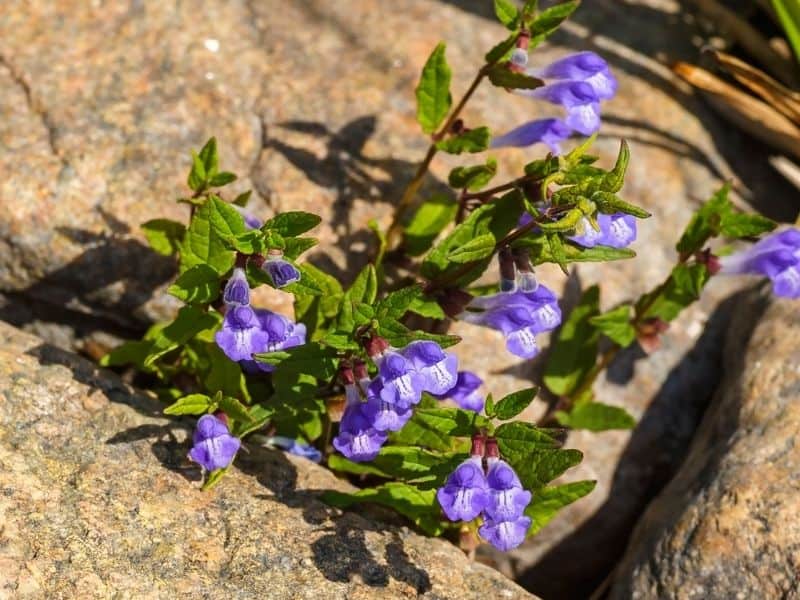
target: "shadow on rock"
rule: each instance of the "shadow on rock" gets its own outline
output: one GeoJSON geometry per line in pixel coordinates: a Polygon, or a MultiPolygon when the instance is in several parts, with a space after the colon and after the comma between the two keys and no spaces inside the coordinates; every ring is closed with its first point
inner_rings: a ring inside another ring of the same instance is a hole
{"type": "MultiPolygon", "coordinates": [[[[589,598],[612,570],[624,552],[630,533],[646,506],[672,478],[682,464],[694,434],[722,377],[722,353],[725,339],[735,307],[748,292],[743,290],[722,302],[711,316],[703,333],[694,346],[672,370],[640,421],[618,463],[607,500],[588,521],[552,549],[535,565],[520,575],[519,583],[543,598],[589,598]]],[[[761,312],[754,311],[750,332],[755,326],[761,312]]]]}

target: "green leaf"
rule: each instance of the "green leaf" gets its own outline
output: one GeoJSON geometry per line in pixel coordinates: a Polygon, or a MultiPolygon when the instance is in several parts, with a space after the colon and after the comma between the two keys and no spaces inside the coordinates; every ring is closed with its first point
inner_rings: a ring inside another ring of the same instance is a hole
{"type": "Polygon", "coordinates": [[[426,251],[441,232],[454,218],[458,208],[457,204],[444,194],[436,194],[421,204],[405,230],[404,250],[412,256],[418,256],[426,251]]]}
{"type": "Polygon", "coordinates": [[[570,16],[578,7],[580,3],[578,0],[559,3],[540,12],[538,16],[531,22],[530,27],[531,35],[530,48],[534,47],[558,29],[562,22],[570,16]]]}
{"type": "Polygon", "coordinates": [[[448,318],[445,313],[437,301],[434,299],[423,297],[416,297],[411,303],[408,308],[409,311],[424,317],[441,320],[448,318]]]}
{"type": "Polygon", "coordinates": [[[493,64],[498,62],[507,57],[515,46],[518,37],[518,33],[512,33],[510,36],[493,47],[485,56],[486,64],[493,64]]]}
{"type": "Polygon", "coordinates": [[[214,341],[205,343],[205,353],[208,359],[208,369],[201,377],[202,382],[207,391],[211,393],[221,392],[225,396],[240,396],[249,401],[250,399],[245,377],[238,363],[229,359],[214,341]]]}
{"type": "Polygon", "coordinates": [[[380,319],[378,322],[377,332],[383,337],[394,347],[403,347],[414,341],[425,340],[434,341],[443,348],[452,346],[460,342],[461,338],[457,336],[449,335],[432,334],[422,331],[413,331],[398,321],[391,319],[380,319]]]}
{"type": "Polygon", "coordinates": [[[433,51],[424,66],[419,83],[416,89],[417,107],[417,119],[425,133],[431,134],[435,132],[448,114],[452,104],[452,99],[450,91],[451,75],[451,70],[446,60],[445,53],[446,45],[441,41],[433,51]]]}
{"type": "Polygon", "coordinates": [[[511,0],[494,0],[494,11],[499,21],[510,30],[515,30],[518,23],[518,10],[511,0]]]}
{"type": "Polygon", "coordinates": [[[187,179],[187,184],[189,188],[196,192],[199,192],[205,189],[208,176],[207,175],[203,161],[196,153],[192,152],[192,166],[187,179]]]}
{"type": "Polygon", "coordinates": [[[249,413],[249,409],[236,398],[228,396],[223,396],[219,402],[219,409],[223,411],[228,417],[237,421],[244,423],[250,422],[252,420],[249,413]]]}
{"type": "Polygon", "coordinates": [[[626,173],[630,158],[630,150],[626,140],[621,140],[620,148],[614,168],[605,175],[601,184],[601,190],[606,192],[615,193],[619,191],[623,186],[625,173],[626,173]]]}
{"type": "Polygon", "coordinates": [[[719,233],[723,215],[732,212],[732,205],[728,197],[730,187],[726,184],[696,211],[683,233],[676,246],[677,251],[682,255],[687,256],[701,250],[709,238],[716,237],[719,233]]]}
{"type": "Polygon", "coordinates": [[[428,448],[433,450],[446,451],[457,449],[459,443],[453,438],[471,436],[478,428],[487,426],[488,422],[485,418],[473,412],[455,408],[418,408],[410,419],[400,431],[390,435],[393,442],[398,444],[428,448]]]}
{"type": "Polygon", "coordinates": [[[395,291],[389,294],[377,304],[375,312],[376,317],[379,321],[394,320],[398,320],[403,317],[408,310],[414,300],[420,297],[422,293],[422,288],[418,283],[395,291]]]}
{"type": "Polygon", "coordinates": [[[307,237],[290,237],[285,240],[284,257],[290,260],[295,260],[302,254],[313,247],[318,244],[318,239],[307,237]]]}
{"type": "Polygon", "coordinates": [[[377,457],[368,463],[356,463],[334,454],[328,458],[328,466],[332,469],[355,474],[368,474],[390,479],[398,479],[425,487],[443,483],[451,472],[468,457],[466,453],[441,453],[433,452],[412,446],[399,446],[391,445],[383,447],[377,457]]]}
{"type": "MultiPolygon", "coordinates": [[[[481,189],[489,183],[496,173],[497,169],[497,164],[496,160],[492,158],[488,158],[485,164],[470,166],[463,166],[454,168],[450,173],[448,179],[449,186],[459,189],[466,189],[469,191],[476,191],[481,189]]],[[[448,219],[448,223],[455,214],[455,204],[450,200],[449,205],[453,207],[453,214],[448,219]]]]}
{"type": "Polygon", "coordinates": [[[264,233],[259,230],[250,230],[231,238],[226,238],[226,243],[231,247],[241,253],[246,254],[263,254],[268,248],[264,233]]]}
{"type": "Polygon", "coordinates": [[[525,389],[509,394],[496,403],[495,408],[495,416],[501,420],[508,420],[513,418],[526,409],[534,399],[539,391],[537,387],[525,389]]]}
{"type": "Polygon", "coordinates": [[[580,301],[563,324],[556,339],[551,342],[551,348],[544,370],[543,381],[549,390],[558,396],[567,395],[577,388],[584,378],[594,366],[596,361],[599,332],[590,322],[592,317],[599,315],[599,286],[592,286],[585,291],[580,301]]]}
{"type": "Polygon", "coordinates": [[[538,78],[528,75],[524,73],[510,70],[505,64],[497,64],[488,71],[488,75],[489,79],[494,86],[509,89],[535,89],[544,85],[544,81],[538,78]]]}
{"type": "Polygon", "coordinates": [[[245,232],[246,228],[242,216],[232,207],[213,195],[204,204],[199,207],[191,221],[186,235],[180,249],[181,255],[181,273],[199,264],[205,264],[215,270],[218,274],[223,275],[232,268],[235,260],[235,253],[230,247],[228,241],[245,232]]]}
{"type": "Polygon", "coordinates": [[[309,213],[301,211],[289,211],[277,215],[267,221],[262,228],[263,231],[272,231],[286,237],[292,237],[297,236],[316,227],[322,221],[319,216],[309,213]]]}
{"type": "Polygon", "coordinates": [[[218,155],[216,138],[214,136],[208,140],[199,153],[199,158],[203,161],[204,169],[208,179],[212,178],[218,173],[218,155]]]}
{"type": "Polygon", "coordinates": [[[187,303],[194,304],[206,304],[212,302],[220,295],[220,275],[213,269],[205,264],[198,264],[181,274],[175,282],[167,289],[168,293],[187,303]]]}
{"type": "Polygon", "coordinates": [[[608,405],[596,402],[589,402],[576,405],[569,413],[561,411],[556,412],[555,417],[561,425],[575,429],[582,429],[592,431],[603,431],[617,429],[632,429],[635,425],[635,419],[621,407],[608,405]]]}
{"type": "Polygon", "coordinates": [[[592,492],[596,485],[596,481],[585,480],[583,481],[573,482],[557,486],[550,486],[540,489],[533,497],[531,502],[525,510],[525,515],[532,519],[532,524],[527,536],[533,536],[544,528],[561,509],[592,492]]]}
{"type": "Polygon", "coordinates": [[[658,318],[668,322],[674,320],[682,310],[698,299],[702,290],[709,278],[709,272],[704,264],[681,265],[675,267],[665,285],[658,288],[652,292],[641,297],[637,303],[637,313],[642,311],[646,306],[646,310],[640,315],[641,319],[658,318]]]}
{"type": "Polygon", "coordinates": [[[737,239],[753,237],[757,237],[767,232],[774,230],[777,224],[772,220],[757,214],[749,214],[737,212],[732,212],[727,214],[723,214],[720,226],[721,234],[726,237],[737,239]]]}
{"type": "Polygon", "coordinates": [[[270,400],[270,404],[274,410],[272,422],[280,433],[289,437],[300,437],[313,441],[321,436],[323,428],[322,416],[326,411],[326,403],[317,397],[318,387],[315,377],[306,373],[289,372],[279,369],[272,374],[274,393],[270,400]]]}
{"type": "Polygon", "coordinates": [[[351,300],[371,304],[375,301],[377,294],[377,281],[376,270],[372,264],[367,264],[359,274],[354,282],[344,296],[351,299],[351,300]]]}
{"type": "Polygon", "coordinates": [[[624,348],[632,344],[636,337],[636,331],[632,323],[632,307],[628,304],[623,304],[615,309],[591,318],[590,323],[615,343],[624,348]]]}
{"type": "Polygon", "coordinates": [[[544,431],[528,423],[511,422],[500,425],[495,432],[501,454],[511,465],[519,476],[524,487],[535,492],[573,466],[579,464],[582,459],[582,453],[573,449],[564,450],[558,448],[558,443],[544,431]]]}
{"type": "Polygon", "coordinates": [[[279,351],[255,354],[254,359],[277,368],[284,373],[310,374],[318,378],[331,378],[335,373],[338,352],[332,348],[325,347],[316,342],[309,342],[303,345],[279,351]]]}
{"type": "Polygon", "coordinates": [[[634,205],[627,203],[620,198],[609,192],[596,192],[592,195],[591,199],[602,212],[609,214],[619,213],[620,212],[634,216],[641,219],[647,218],[652,215],[643,209],[634,205]]]}
{"type": "Polygon", "coordinates": [[[478,236],[470,240],[462,246],[453,250],[448,255],[448,260],[455,263],[463,263],[475,261],[482,259],[493,254],[495,249],[496,241],[494,237],[491,233],[478,235],[478,236]]]}
{"type": "Polygon", "coordinates": [[[540,159],[527,164],[524,168],[525,174],[540,180],[545,178],[558,172],[560,167],[558,157],[548,157],[550,158],[540,159]]]}
{"type": "Polygon", "coordinates": [[[390,482],[374,488],[368,488],[351,494],[334,491],[327,491],[321,496],[322,500],[332,506],[346,508],[358,503],[371,502],[392,508],[409,519],[429,535],[437,536],[442,534],[447,526],[440,518],[441,510],[435,498],[436,490],[423,490],[407,484],[398,482],[390,482]]]}
{"type": "Polygon", "coordinates": [[[179,311],[174,321],[158,331],[154,337],[149,355],[143,365],[152,366],[158,359],[172,351],[177,349],[185,344],[194,336],[205,330],[215,328],[219,322],[219,317],[206,312],[192,306],[184,306],[179,311]]]}
{"type": "Polygon", "coordinates": [[[181,398],[171,405],[165,408],[163,412],[169,415],[201,415],[207,413],[213,405],[212,399],[208,396],[204,394],[191,394],[181,398]]]}
{"type": "Polygon", "coordinates": [[[489,147],[490,137],[490,132],[488,128],[483,126],[462,133],[436,142],[436,147],[440,150],[451,154],[472,153],[482,152],[489,147]]]}
{"type": "Polygon", "coordinates": [[[147,340],[139,341],[128,341],[115,348],[100,359],[99,364],[104,367],[113,366],[119,366],[127,364],[131,364],[136,365],[139,369],[144,369],[144,363],[152,348],[152,342],[147,340]]]}
{"type": "Polygon", "coordinates": [[[236,197],[232,202],[232,204],[242,207],[246,207],[252,194],[252,190],[248,190],[236,196],[236,197]]]}
{"type": "Polygon", "coordinates": [[[234,173],[228,172],[219,172],[209,179],[209,183],[210,187],[221,187],[233,182],[238,178],[234,173]]]}
{"type": "Polygon", "coordinates": [[[181,223],[167,219],[155,219],[143,223],[141,227],[150,246],[158,253],[166,256],[170,256],[176,254],[185,235],[186,231],[186,227],[181,223]]]}
{"type": "Polygon", "coordinates": [[[786,33],[787,38],[793,49],[796,59],[800,64],[800,4],[795,0],[772,0],[772,6],[786,33]]]}
{"type": "MultiPolygon", "coordinates": [[[[583,262],[605,262],[632,258],[636,256],[635,252],[627,248],[616,248],[604,246],[596,246],[592,248],[584,248],[574,244],[567,242],[560,245],[563,252],[563,259],[564,263],[583,262]]],[[[529,249],[531,259],[534,265],[546,263],[556,263],[557,261],[548,238],[538,235],[533,235],[518,239],[511,246],[516,247],[525,247],[529,249]]]]}

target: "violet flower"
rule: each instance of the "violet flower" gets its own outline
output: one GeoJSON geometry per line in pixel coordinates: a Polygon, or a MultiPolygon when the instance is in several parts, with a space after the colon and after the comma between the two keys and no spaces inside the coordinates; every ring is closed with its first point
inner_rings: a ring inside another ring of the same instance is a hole
{"type": "Polygon", "coordinates": [[[581,81],[561,81],[530,90],[525,91],[524,95],[545,100],[551,103],[563,106],[566,110],[567,115],[564,121],[567,127],[584,135],[590,135],[596,132],[600,126],[600,106],[599,99],[591,85],[581,81]]]}
{"type": "Polygon", "coordinates": [[[776,296],[790,298],[800,298],[800,229],[793,227],[765,237],[748,249],[729,256],[720,257],[721,273],[726,274],[750,274],[766,276],[771,280],[773,287],[773,292],[776,296]]]}
{"type": "Polygon", "coordinates": [[[392,350],[387,350],[379,357],[374,358],[378,364],[379,376],[383,382],[380,391],[380,396],[384,401],[406,407],[417,404],[420,400],[422,392],[428,383],[425,376],[416,369],[413,363],[399,352],[392,350]]]}
{"type": "Polygon", "coordinates": [[[407,359],[424,379],[423,390],[433,394],[442,394],[447,392],[456,384],[457,376],[457,358],[454,354],[444,352],[440,346],[435,342],[427,340],[413,341],[401,350],[402,355],[407,359]]]}
{"type": "Polygon", "coordinates": [[[223,302],[230,307],[237,305],[248,305],[250,302],[250,289],[244,269],[236,267],[233,271],[232,275],[226,284],[223,293],[223,302]]]}
{"type": "Polygon", "coordinates": [[[540,143],[547,145],[551,152],[556,155],[563,153],[560,144],[571,135],[572,130],[563,120],[555,118],[548,118],[528,122],[500,136],[492,138],[490,146],[494,148],[509,147],[525,147],[540,143]]]}
{"type": "Polygon", "coordinates": [[[601,100],[609,100],[615,96],[618,87],[618,83],[605,60],[594,52],[586,51],[568,55],[539,70],[533,69],[527,71],[530,75],[544,79],[568,80],[585,82],[591,86],[597,98],[601,100]]]}
{"type": "Polygon", "coordinates": [[[526,537],[532,521],[528,516],[521,516],[516,519],[505,521],[494,521],[490,519],[486,519],[479,529],[480,536],[501,551],[508,551],[521,545],[524,541],[526,537]]]}
{"type": "Polygon", "coordinates": [[[485,398],[477,391],[483,383],[483,380],[474,373],[470,371],[459,371],[455,385],[447,392],[443,394],[433,395],[438,399],[442,400],[447,399],[452,399],[460,408],[480,413],[484,409],[485,398]]]}
{"type": "Polygon", "coordinates": [[[231,463],[241,445],[241,441],[236,437],[232,436],[227,426],[224,422],[213,415],[208,414],[201,417],[198,421],[193,436],[193,445],[188,454],[189,459],[199,464],[208,471],[212,471],[226,467],[231,463]]]}
{"type": "Polygon", "coordinates": [[[472,456],[463,462],[451,473],[443,487],[437,490],[437,499],[445,514],[452,521],[471,521],[481,514],[490,501],[487,481],[483,471],[481,456],[472,456]]]}
{"type": "Polygon", "coordinates": [[[371,422],[373,427],[377,430],[382,432],[391,431],[399,431],[406,424],[413,414],[413,407],[409,405],[388,402],[381,397],[381,391],[383,386],[383,382],[379,376],[368,387],[366,393],[367,397],[367,401],[363,409],[363,413],[371,422]]]}
{"type": "Polygon", "coordinates": [[[504,334],[508,351],[523,358],[532,358],[538,354],[539,349],[535,338],[536,334],[552,330],[561,323],[561,313],[555,294],[544,285],[539,285],[534,292],[501,292],[490,296],[476,297],[458,318],[468,322],[485,326],[498,330],[504,334]]]}
{"type": "Polygon", "coordinates": [[[514,520],[523,515],[525,509],[531,501],[531,493],[523,488],[518,476],[508,463],[496,457],[489,457],[487,461],[488,465],[487,482],[489,487],[490,501],[486,506],[485,513],[489,520],[496,522],[514,520]]]}
{"type": "Polygon", "coordinates": [[[370,415],[366,411],[365,403],[361,403],[355,383],[345,385],[355,391],[355,394],[351,393],[347,394],[348,402],[339,426],[339,432],[333,441],[333,446],[347,458],[356,462],[372,461],[377,455],[388,437],[386,432],[379,431],[374,427],[370,415]]]}
{"type": "Polygon", "coordinates": [[[301,277],[299,270],[292,264],[283,258],[283,254],[279,251],[270,251],[262,267],[262,268],[270,277],[275,287],[281,288],[292,283],[299,281],[301,277]]]}
{"type": "Polygon", "coordinates": [[[636,218],[624,213],[607,214],[597,213],[597,223],[600,229],[599,231],[594,229],[588,219],[584,217],[579,227],[581,233],[567,237],[572,241],[584,247],[590,248],[599,245],[617,248],[625,248],[636,240],[637,232],[636,218]]]}
{"type": "Polygon", "coordinates": [[[214,336],[217,344],[227,357],[234,361],[252,361],[252,355],[256,353],[265,352],[270,342],[270,334],[263,330],[254,310],[248,305],[237,305],[230,308],[226,313],[222,327],[214,336]]]}

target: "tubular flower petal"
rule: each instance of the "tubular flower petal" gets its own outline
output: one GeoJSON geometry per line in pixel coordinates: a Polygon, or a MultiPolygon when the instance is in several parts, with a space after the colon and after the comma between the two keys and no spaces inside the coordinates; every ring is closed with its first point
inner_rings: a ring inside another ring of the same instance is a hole
{"type": "Polygon", "coordinates": [[[230,464],[241,445],[241,440],[231,435],[226,424],[213,415],[204,415],[199,419],[193,435],[193,445],[189,452],[189,459],[199,464],[206,470],[211,471],[226,467],[230,464]]]}
{"type": "Polygon", "coordinates": [[[240,268],[235,268],[223,291],[223,300],[225,304],[229,306],[246,305],[250,304],[250,288],[244,270],[240,268]]]}
{"type": "Polygon", "coordinates": [[[439,400],[452,399],[461,409],[479,412],[483,410],[485,400],[483,396],[477,391],[483,383],[483,380],[474,373],[470,371],[459,371],[455,386],[447,392],[443,394],[435,395],[439,400]]]}
{"type": "Polygon", "coordinates": [[[523,516],[511,521],[494,521],[490,519],[485,520],[479,529],[480,536],[501,551],[508,551],[519,546],[525,540],[532,521],[529,517],[523,516]]]}
{"type": "Polygon", "coordinates": [[[469,521],[477,517],[486,507],[489,501],[488,485],[483,470],[480,457],[474,456],[469,458],[459,465],[448,478],[444,486],[437,491],[437,500],[450,521],[469,521]]]}
{"type": "Polygon", "coordinates": [[[765,237],[747,250],[728,256],[720,258],[721,274],[750,274],[766,276],[772,281],[773,292],[776,296],[790,298],[800,298],[800,229],[790,228],[765,237]]]}

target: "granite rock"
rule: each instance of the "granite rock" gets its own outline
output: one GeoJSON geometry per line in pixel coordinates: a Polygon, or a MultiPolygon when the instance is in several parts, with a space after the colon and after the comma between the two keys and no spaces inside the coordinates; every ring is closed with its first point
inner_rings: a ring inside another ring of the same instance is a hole
{"type": "Polygon", "coordinates": [[[764,294],[752,293],[740,301],[726,343],[722,381],[679,473],[650,505],[635,530],[625,557],[615,573],[611,599],[669,599],[796,598],[800,585],[800,528],[795,517],[800,509],[800,452],[795,441],[800,422],[800,314],[796,301],[778,300],[769,303],[764,294]]]}
{"type": "Polygon", "coordinates": [[[362,513],[333,510],[315,498],[321,489],[349,490],[349,485],[314,463],[255,446],[241,453],[232,472],[209,493],[198,490],[199,470],[185,459],[191,421],[162,418],[159,403],[127,387],[116,377],[71,354],[0,322],[0,599],[77,598],[303,598],[529,598],[533,597],[491,568],[469,561],[461,551],[446,541],[425,538],[400,525],[380,522],[362,513]]]}

